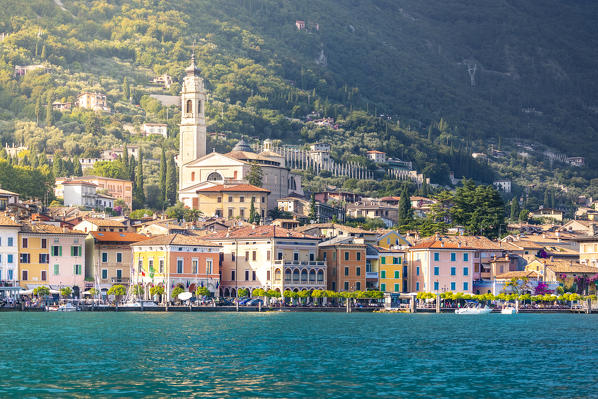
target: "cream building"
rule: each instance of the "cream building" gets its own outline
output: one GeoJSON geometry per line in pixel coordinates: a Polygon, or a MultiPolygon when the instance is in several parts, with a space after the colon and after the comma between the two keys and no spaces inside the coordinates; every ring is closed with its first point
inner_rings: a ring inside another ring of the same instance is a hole
{"type": "Polygon", "coordinates": [[[267,210],[277,207],[277,200],[287,196],[291,193],[303,194],[300,176],[293,175],[286,166],[284,158],[272,150],[270,140],[264,141],[264,151],[258,154],[242,139],[231,152],[224,154],[213,152],[206,155],[206,124],[205,111],[206,91],[193,57],[192,64],[187,68],[182,91],[182,114],[180,128],[180,152],[177,161],[180,169],[179,178],[179,199],[189,208],[200,209],[199,190],[219,185],[248,184],[247,177],[253,164],[260,165],[262,173],[262,182],[261,187],[270,192],[267,203],[267,210]]]}

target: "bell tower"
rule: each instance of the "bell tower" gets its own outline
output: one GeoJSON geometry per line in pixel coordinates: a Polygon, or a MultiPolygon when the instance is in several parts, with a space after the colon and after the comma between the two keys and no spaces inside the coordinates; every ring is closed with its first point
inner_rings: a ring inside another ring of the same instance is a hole
{"type": "Polygon", "coordinates": [[[180,142],[179,151],[179,161],[181,166],[202,157],[206,154],[206,125],[205,114],[206,92],[203,80],[200,76],[200,72],[195,63],[195,56],[193,52],[191,60],[191,65],[185,69],[186,75],[183,82],[181,97],[182,103],[180,131],[179,138],[180,142]]]}

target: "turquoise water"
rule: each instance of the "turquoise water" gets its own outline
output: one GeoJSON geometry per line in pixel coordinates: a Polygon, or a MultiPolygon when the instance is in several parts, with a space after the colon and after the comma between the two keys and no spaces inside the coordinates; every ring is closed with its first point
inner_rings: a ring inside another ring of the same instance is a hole
{"type": "Polygon", "coordinates": [[[540,315],[536,314],[468,316],[427,314],[259,313],[81,313],[0,313],[0,397],[107,397],[291,397],[434,397],[501,398],[598,397],[598,315],[540,315]]]}

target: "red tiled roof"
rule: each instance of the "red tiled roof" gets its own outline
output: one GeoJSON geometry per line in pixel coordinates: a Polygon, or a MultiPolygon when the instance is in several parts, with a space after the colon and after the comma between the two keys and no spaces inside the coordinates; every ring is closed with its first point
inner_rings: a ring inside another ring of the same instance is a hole
{"type": "Polygon", "coordinates": [[[220,240],[228,238],[294,238],[317,239],[319,238],[294,231],[293,231],[280,227],[271,225],[265,226],[252,226],[243,227],[235,230],[222,230],[204,238],[207,239],[218,239],[220,240]]]}
{"type": "Polygon", "coordinates": [[[90,182],[78,180],[68,180],[61,183],[64,185],[80,185],[97,186],[96,184],[90,182]]]}
{"type": "Polygon", "coordinates": [[[248,184],[238,184],[240,185],[229,186],[223,185],[219,185],[205,188],[197,190],[197,192],[263,192],[270,193],[270,191],[266,189],[258,187],[248,184]]]}
{"type": "Polygon", "coordinates": [[[126,227],[123,223],[115,220],[98,218],[84,218],[83,222],[84,221],[86,221],[95,225],[99,227],[118,227],[122,228],[126,227]]]}
{"type": "Polygon", "coordinates": [[[485,237],[477,236],[431,236],[420,241],[413,246],[412,249],[425,249],[429,248],[448,249],[468,249],[472,250],[481,249],[498,250],[502,249],[499,243],[494,242],[485,237]]]}
{"type": "Polygon", "coordinates": [[[136,242],[149,239],[149,237],[140,234],[127,232],[106,232],[94,231],[89,233],[98,241],[105,242],[136,242]]]}
{"type": "Polygon", "coordinates": [[[204,240],[195,235],[174,234],[166,235],[155,237],[132,244],[132,246],[161,245],[175,245],[206,246],[217,247],[218,245],[204,240]]]}

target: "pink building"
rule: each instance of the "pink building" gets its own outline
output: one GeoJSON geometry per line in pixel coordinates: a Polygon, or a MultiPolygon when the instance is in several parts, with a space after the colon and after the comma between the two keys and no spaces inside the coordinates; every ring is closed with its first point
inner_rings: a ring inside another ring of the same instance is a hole
{"type": "Polygon", "coordinates": [[[452,292],[473,293],[473,285],[475,241],[479,237],[457,236],[443,236],[435,235],[419,242],[409,249],[408,257],[410,272],[409,284],[411,292],[428,292],[439,293],[451,291],[452,292]]]}
{"type": "Polygon", "coordinates": [[[82,297],[82,293],[84,289],[85,271],[85,233],[69,230],[62,233],[47,235],[47,244],[49,248],[49,263],[48,282],[50,286],[55,289],[70,287],[73,291],[73,297],[82,297]]]}

